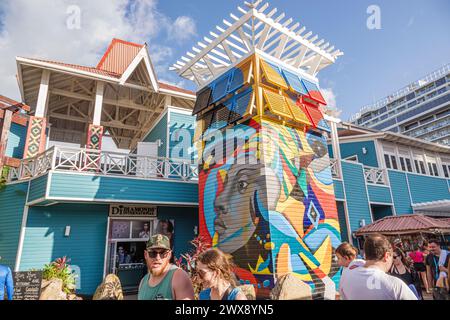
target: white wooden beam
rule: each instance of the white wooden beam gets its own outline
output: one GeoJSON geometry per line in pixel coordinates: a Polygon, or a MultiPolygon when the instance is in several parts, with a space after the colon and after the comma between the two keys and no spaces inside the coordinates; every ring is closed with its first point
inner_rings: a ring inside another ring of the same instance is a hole
{"type": "Polygon", "coordinates": [[[104,89],[105,85],[104,82],[97,81],[96,86],[96,92],[94,108],[93,125],[99,126],[101,121],[102,107],[103,107],[104,89]]]}
{"type": "Polygon", "coordinates": [[[38,97],[36,106],[35,115],[37,117],[45,117],[47,107],[48,103],[49,90],[50,72],[49,70],[43,70],[40,83],[38,97]]]}

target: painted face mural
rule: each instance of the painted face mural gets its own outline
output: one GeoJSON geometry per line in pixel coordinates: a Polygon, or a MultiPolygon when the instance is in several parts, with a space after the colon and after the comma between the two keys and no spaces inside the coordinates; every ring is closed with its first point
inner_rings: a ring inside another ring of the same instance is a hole
{"type": "MultiPolygon", "coordinates": [[[[251,119],[246,126],[247,138],[235,145],[232,152],[226,154],[223,163],[205,162],[200,168],[200,233],[215,246],[232,255],[238,267],[237,274],[242,282],[254,284],[257,289],[272,288],[277,277],[290,271],[311,288],[311,293],[334,298],[339,268],[333,258],[333,252],[340,242],[340,235],[329,160],[328,156],[326,138],[316,132],[306,132],[264,120],[260,122],[251,119]]],[[[226,137],[207,143],[202,151],[204,152],[230,139],[226,137]]],[[[235,127],[236,131],[243,128],[235,127]]],[[[212,159],[206,155],[205,159],[212,159]]]]}

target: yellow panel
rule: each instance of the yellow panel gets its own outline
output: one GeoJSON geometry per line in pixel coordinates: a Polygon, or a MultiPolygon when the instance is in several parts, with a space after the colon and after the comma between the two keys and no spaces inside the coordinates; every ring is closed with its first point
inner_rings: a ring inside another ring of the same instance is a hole
{"type": "Polygon", "coordinates": [[[296,102],[290,98],[289,97],[285,97],[287,103],[291,112],[293,115],[295,120],[299,122],[307,125],[311,125],[311,123],[309,120],[307,115],[301,110],[299,106],[297,106],[296,102]]]}
{"type": "Polygon", "coordinates": [[[286,90],[289,88],[284,78],[266,62],[265,61],[261,59],[260,62],[261,62],[261,66],[263,70],[266,80],[270,83],[281,88],[286,90]]]}
{"type": "Polygon", "coordinates": [[[263,89],[264,97],[269,107],[270,111],[274,114],[292,119],[293,119],[292,115],[286,102],[283,96],[279,94],[267,89],[263,89]]]}

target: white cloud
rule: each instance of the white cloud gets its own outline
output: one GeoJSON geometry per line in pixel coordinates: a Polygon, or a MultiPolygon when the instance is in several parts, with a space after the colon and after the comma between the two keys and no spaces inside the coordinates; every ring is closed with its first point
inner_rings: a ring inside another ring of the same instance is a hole
{"type": "Polygon", "coordinates": [[[176,40],[183,41],[189,39],[197,34],[196,25],[195,21],[191,18],[187,16],[179,16],[174,22],[172,26],[169,30],[169,36],[174,39],[176,40]]]}
{"type": "Polygon", "coordinates": [[[332,108],[336,108],[337,107],[336,100],[336,96],[331,88],[321,88],[321,90],[320,90],[324,97],[328,107],[332,108]]]}
{"type": "Polygon", "coordinates": [[[15,57],[20,56],[41,58],[91,66],[96,65],[110,41],[113,37],[140,43],[149,42],[149,51],[155,65],[168,64],[167,60],[172,58],[172,49],[164,43],[156,43],[156,37],[164,32],[168,32],[181,27],[186,28],[183,34],[180,30],[178,34],[182,37],[188,37],[194,34],[196,24],[191,20],[187,21],[184,17],[178,17],[173,24],[170,18],[157,10],[157,0],[62,0],[58,1],[50,0],[31,1],[27,0],[1,0],[0,5],[0,12],[2,16],[0,27],[0,85],[0,93],[20,100],[16,77],[16,68],[15,57]],[[81,16],[76,17],[77,11],[77,7],[81,16]]]}

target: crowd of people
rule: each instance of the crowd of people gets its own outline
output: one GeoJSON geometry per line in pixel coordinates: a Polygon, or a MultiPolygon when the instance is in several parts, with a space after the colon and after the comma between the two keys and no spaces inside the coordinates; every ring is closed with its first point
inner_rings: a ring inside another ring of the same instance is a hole
{"type": "MultiPolygon", "coordinates": [[[[344,242],[335,251],[338,265],[342,267],[339,292],[341,300],[423,300],[423,292],[432,293],[435,300],[448,300],[450,295],[449,288],[449,252],[443,248],[437,239],[433,239],[409,252],[405,252],[401,241],[390,242],[386,237],[380,234],[376,234],[366,237],[362,254],[351,244],[344,242]]],[[[138,300],[194,300],[194,290],[191,278],[187,272],[171,263],[172,252],[170,240],[166,235],[158,234],[149,238],[144,255],[148,271],[139,284],[138,300]]],[[[201,300],[247,300],[246,294],[236,285],[236,280],[233,270],[234,266],[230,256],[217,249],[209,249],[198,256],[196,267],[196,273],[200,280],[204,289],[197,297],[201,300]]],[[[7,298],[12,299],[12,281],[11,270],[6,267],[0,267],[0,299],[4,297],[6,287],[7,298]]]]}
{"type": "Polygon", "coordinates": [[[449,251],[441,247],[439,239],[431,239],[421,245],[416,244],[413,250],[405,252],[402,241],[398,238],[392,243],[384,236],[380,234],[368,236],[365,240],[363,252],[364,259],[358,254],[358,250],[351,244],[344,242],[336,250],[337,262],[343,269],[340,284],[340,298],[344,300],[372,300],[376,299],[387,300],[424,300],[424,293],[432,294],[434,300],[448,300],[450,295],[449,288],[449,277],[450,271],[449,260],[450,256],[449,251]]]}

